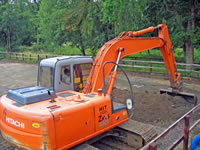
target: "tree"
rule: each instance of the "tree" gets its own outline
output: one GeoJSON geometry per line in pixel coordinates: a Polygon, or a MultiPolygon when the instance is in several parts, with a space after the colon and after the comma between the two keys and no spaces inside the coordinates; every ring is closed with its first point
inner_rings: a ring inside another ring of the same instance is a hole
{"type": "Polygon", "coordinates": [[[103,6],[102,10],[103,14],[103,20],[106,24],[107,23],[111,24],[114,32],[114,36],[117,36],[120,32],[127,31],[131,31],[140,29],[144,27],[145,27],[144,20],[145,22],[144,9],[145,8],[147,1],[145,0],[139,0],[141,1],[135,0],[118,0],[114,1],[110,0],[104,0],[103,2],[103,6]]]}
{"type": "Polygon", "coordinates": [[[180,36],[182,36],[183,40],[183,48],[185,53],[186,59],[186,63],[189,64],[193,64],[194,60],[194,46],[193,39],[197,38],[199,37],[195,37],[195,32],[199,31],[198,30],[198,28],[196,28],[198,21],[198,15],[196,15],[200,13],[199,1],[197,0],[190,0],[178,1],[168,0],[164,0],[167,11],[174,15],[176,18],[176,22],[179,26],[181,30],[180,33],[181,33],[180,36]]]}
{"type": "Polygon", "coordinates": [[[40,26],[40,21],[39,17],[40,3],[42,1],[34,0],[33,0],[30,6],[30,10],[31,16],[30,14],[29,20],[33,26],[34,28],[33,36],[36,41],[37,47],[40,43],[40,30],[39,32],[40,26]]]}
{"type": "Polygon", "coordinates": [[[73,1],[68,2],[68,9],[65,14],[66,27],[68,38],[68,40],[72,42],[74,46],[78,47],[81,51],[82,55],[86,55],[85,50],[86,46],[84,41],[88,40],[86,39],[84,39],[82,27],[85,25],[83,24],[87,24],[88,20],[88,8],[90,7],[91,1],[89,0],[80,0],[82,1],[77,0],[73,0],[73,1]]]}
{"type": "Polygon", "coordinates": [[[64,15],[66,11],[67,7],[67,2],[64,0],[50,0],[52,1],[46,0],[42,0],[40,6],[39,14],[40,26],[40,33],[41,43],[42,47],[48,50],[53,51],[54,51],[56,47],[60,46],[64,43],[66,42],[66,34],[65,25],[66,23],[64,19],[64,15]]]}
{"type": "Polygon", "coordinates": [[[96,50],[101,47],[104,43],[110,39],[111,38],[109,38],[112,31],[112,28],[110,28],[110,24],[102,21],[103,20],[102,5],[102,1],[92,1],[89,6],[88,10],[87,21],[85,21],[82,27],[82,30],[84,39],[86,39],[84,42],[87,48],[90,48],[93,55],[96,55],[96,50]]]}
{"type": "Polygon", "coordinates": [[[4,47],[6,47],[7,51],[16,50],[22,45],[29,45],[29,47],[34,39],[32,32],[33,34],[33,26],[29,20],[30,16],[30,11],[29,6],[32,4],[27,0],[17,0],[13,2],[4,1],[0,1],[0,14],[1,12],[0,20],[1,24],[0,29],[1,38],[0,39],[0,44],[4,47]]]}

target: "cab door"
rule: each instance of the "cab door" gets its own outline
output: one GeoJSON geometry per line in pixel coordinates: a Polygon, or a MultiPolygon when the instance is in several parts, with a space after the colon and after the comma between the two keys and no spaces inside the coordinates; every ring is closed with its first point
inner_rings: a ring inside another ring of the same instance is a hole
{"type": "Polygon", "coordinates": [[[72,65],[68,64],[66,65],[57,65],[55,73],[56,78],[55,79],[55,83],[54,81],[56,92],[68,90],[74,90],[73,85],[73,74],[72,65]],[[67,72],[69,73],[66,73],[67,72]]]}

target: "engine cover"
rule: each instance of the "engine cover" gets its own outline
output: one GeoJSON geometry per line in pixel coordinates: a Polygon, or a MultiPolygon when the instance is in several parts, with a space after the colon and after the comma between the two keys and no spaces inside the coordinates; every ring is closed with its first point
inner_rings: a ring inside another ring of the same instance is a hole
{"type": "Polygon", "coordinates": [[[31,87],[27,87],[15,89],[9,90],[7,94],[7,97],[13,100],[22,104],[29,104],[45,100],[50,99],[50,96],[48,94],[48,89],[54,96],[55,98],[56,96],[52,89],[51,91],[50,89],[38,86],[29,86],[31,87]]]}

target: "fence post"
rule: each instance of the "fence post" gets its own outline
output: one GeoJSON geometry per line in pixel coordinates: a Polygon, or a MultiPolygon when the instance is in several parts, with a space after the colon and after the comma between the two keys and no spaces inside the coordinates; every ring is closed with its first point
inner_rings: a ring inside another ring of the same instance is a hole
{"type": "Polygon", "coordinates": [[[192,77],[193,65],[194,64],[190,64],[190,68],[189,66],[190,70],[190,77],[192,77]]]}
{"type": "Polygon", "coordinates": [[[188,115],[183,119],[185,119],[184,132],[184,139],[183,146],[183,150],[188,150],[188,146],[189,132],[189,122],[190,116],[188,115]]]}
{"type": "Polygon", "coordinates": [[[24,62],[24,52],[22,55],[23,60],[24,62]]]}
{"type": "Polygon", "coordinates": [[[134,71],[134,61],[132,61],[132,71],[134,71]]]}
{"type": "Polygon", "coordinates": [[[6,53],[2,53],[2,55],[5,59],[6,57],[6,53]]]}
{"type": "Polygon", "coordinates": [[[39,54],[38,53],[38,62],[40,58],[39,54]]]}
{"type": "Polygon", "coordinates": [[[157,145],[155,142],[153,144],[152,142],[149,146],[149,150],[157,150],[157,145]]]}
{"type": "Polygon", "coordinates": [[[31,58],[32,60],[31,54],[29,56],[31,61],[31,58]]]}
{"type": "Polygon", "coordinates": [[[17,57],[17,52],[16,55],[16,60],[18,60],[17,57]]]}
{"type": "Polygon", "coordinates": [[[48,55],[46,55],[46,58],[48,58],[48,55]]]}
{"type": "Polygon", "coordinates": [[[152,73],[152,62],[149,63],[150,67],[150,73],[152,73]]]}

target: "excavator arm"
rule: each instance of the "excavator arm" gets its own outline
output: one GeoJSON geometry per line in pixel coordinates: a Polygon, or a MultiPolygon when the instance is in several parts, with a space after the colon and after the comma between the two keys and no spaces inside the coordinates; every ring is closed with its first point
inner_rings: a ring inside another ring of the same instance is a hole
{"type": "MultiPolygon", "coordinates": [[[[176,63],[175,61],[171,43],[168,32],[168,28],[165,24],[161,24],[155,27],[150,27],[146,29],[138,31],[128,32],[122,32],[119,36],[114,39],[109,41],[103,45],[103,46],[99,51],[95,60],[91,71],[83,92],[86,93],[95,92],[103,86],[103,64],[108,61],[111,61],[116,62],[120,52],[120,59],[124,58],[126,56],[159,47],[162,53],[163,59],[164,60],[169,77],[171,86],[174,89],[181,88],[179,87],[180,83],[180,74],[176,72],[176,63]],[[158,30],[158,37],[138,37],[136,36],[142,35],[146,33],[156,31],[154,30],[158,30]]],[[[114,64],[107,64],[105,68],[105,78],[108,76],[112,68],[113,68],[114,64]]],[[[113,85],[110,82],[109,88],[111,89],[113,85]]]]}
{"type": "Polygon", "coordinates": [[[99,88],[102,89],[104,83],[104,79],[108,76],[114,65],[116,65],[114,70],[111,75],[110,81],[107,87],[108,87],[105,93],[111,95],[114,84],[117,74],[117,69],[119,60],[120,60],[126,56],[144,51],[155,48],[160,48],[162,55],[168,73],[171,89],[161,89],[159,93],[167,93],[171,95],[176,95],[181,96],[187,101],[196,105],[197,101],[197,96],[191,93],[187,93],[182,91],[182,85],[180,81],[180,74],[176,70],[176,62],[174,57],[172,45],[171,41],[169,37],[168,28],[165,24],[159,24],[158,26],[152,27],[138,31],[122,32],[119,36],[114,39],[107,42],[103,46],[99,51],[93,64],[93,66],[83,91],[85,93],[97,92],[99,88]],[[158,29],[158,37],[137,37],[149,32],[153,32],[158,29]],[[105,62],[115,62],[116,63],[107,63],[105,62]],[[105,67],[103,65],[106,63],[105,67]],[[103,73],[103,68],[105,69],[103,73]],[[103,76],[104,73],[104,78],[103,76]]]}

